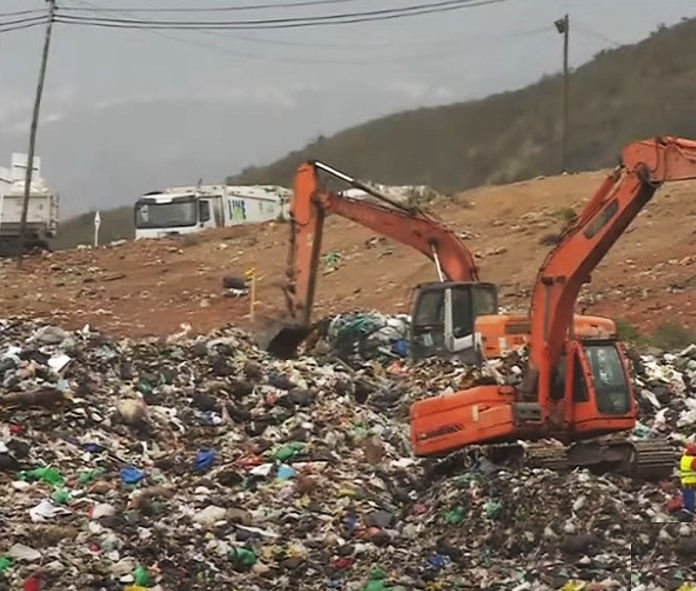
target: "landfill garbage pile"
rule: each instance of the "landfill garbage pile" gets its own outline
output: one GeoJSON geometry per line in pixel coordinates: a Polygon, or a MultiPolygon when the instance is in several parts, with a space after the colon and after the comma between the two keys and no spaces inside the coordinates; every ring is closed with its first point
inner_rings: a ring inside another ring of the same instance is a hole
{"type": "Polygon", "coordinates": [[[204,337],[135,342],[112,340],[87,328],[74,333],[17,319],[0,324],[0,466],[3,506],[0,528],[0,588],[130,591],[325,589],[352,591],[471,590],[518,591],[630,589],[673,589],[696,576],[692,567],[696,544],[691,525],[678,523],[664,509],[673,491],[616,478],[526,470],[511,473],[475,457],[465,471],[431,484],[423,480],[423,464],[411,456],[406,422],[392,410],[404,398],[469,379],[466,368],[451,367],[443,377],[441,365],[381,374],[373,363],[359,370],[306,357],[292,361],[274,360],[255,347],[248,336],[232,327],[204,337]]]}
{"type": "Polygon", "coordinates": [[[386,361],[393,359],[404,359],[408,354],[409,350],[410,316],[405,314],[393,315],[388,315],[377,312],[355,312],[340,314],[326,319],[319,338],[329,349],[332,353],[349,363],[354,364],[371,359],[386,361]]]}
{"type": "Polygon", "coordinates": [[[677,446],[682,447],[687,440],[692,440],[696,435],[696,343],[676,354],[666,353],[658,356],[650,355],[632,355],[634,382],[639,413],[639,422],[634,431],[634,437],[639,438],[661,437],[673,442],[677,446]]]}

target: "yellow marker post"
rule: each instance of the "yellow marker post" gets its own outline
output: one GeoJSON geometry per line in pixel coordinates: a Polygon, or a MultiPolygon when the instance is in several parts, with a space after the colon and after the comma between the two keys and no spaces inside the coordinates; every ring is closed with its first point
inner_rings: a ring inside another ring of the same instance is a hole
{"type": "Polygon", "coordinates": [[[256,271],[253,267],[246,271],[246,280],[250,283],[250,311],[249,313],[251,323],[254,321],[255,308],[256,292],[256,271]]]}

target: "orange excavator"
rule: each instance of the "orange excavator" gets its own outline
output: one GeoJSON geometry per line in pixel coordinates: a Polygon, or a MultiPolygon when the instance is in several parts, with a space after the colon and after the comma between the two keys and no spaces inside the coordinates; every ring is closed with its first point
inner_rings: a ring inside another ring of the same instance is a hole
{"type": "Polygon", "coordinates": [[[633,143],[624,148],[619,166],[609,174],[582,212],[566,230],[539,270],[533,291],[530,311],[531,327],[528,364],[519,387],[481,385],[449,395],[441,395],[415,402],[410,409],[411,444],[417,456],[441,457],[472,445],[485,445],[492,451],[523,449],[529,464],[557,469],[580,467],[617,472],[639,478],[659,479],[670,475],[675,464],[674,451],[664,440],[629,441],[624,434],[636,425],[637,415],[628,362],[621,343],[615,338],[579,336],[572,331],[573,311],[580,288],[610,249],[664,182],[696,179],[696,142],[673,137],[664,137],[633,143]],[[546,445],[542,439],[553,439],[565,445],[546,445]]]}
{"type": "MultiPolygon", "coordinates": [[[[421,209],[407,206],[383,194],[372,187],[322,162],[308,161],[301,165],[296,172],[290,206],[290,243],[284,291],[289,322],[267,343],[266,349],[278,357],[292,357],[301,343],[312,331],[311,315],[319,269],[325,217],[331,212],[373,230],[379,234],[414,248],[434,262],[439,280],[416,285],[412,300],[410,342],[409,352],[413,359],[442,355],[455,355],[468,362],[480,362],[482,357],[497,357],[507,350],[526,344],[531,327],[527,316],[504,316],[498,314],[498,293],[495,284],[480,281],[474,256],[457,234],[421,209]],[[319,172],[323,172],[371,196],[376,202],[327,191],[320,185],[319,172]]],[[[615,334],[615,324],[607,318],[577,315],[575,319],[575,331],[580,334],[615,334]]]]}

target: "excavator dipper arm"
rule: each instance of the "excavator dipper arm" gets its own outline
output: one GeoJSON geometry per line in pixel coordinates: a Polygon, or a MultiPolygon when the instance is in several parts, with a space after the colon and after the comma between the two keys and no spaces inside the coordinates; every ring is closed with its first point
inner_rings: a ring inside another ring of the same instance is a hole
{"type": "Polygon", "coordinates": [[[370,229],[381,235],[413,248],[435,262],[441,280],[478,282],[478,271],[473,255],[457,235],[436,219],[419,209],[407,207],[378,192],[372,188],[322,163],[311,161],[301,165],[295,176],[290,212],[291,222],[291,236],[289,256],[287,267],[288,285],[285,290],[289,314],[301,326],[309,326],[316,286],[325,217],[329,213],[333,213],[370,229]],[[323,170],[382,201],[384,205],[325,191],[319,186],[317,170],[323,170]]]}
{"type": "Polygon", "coordinates": [[[548,412],[552,369],[560,358],[573,316],[575,303],[582,285],[633,220],[651,199],[659,187],[666,181],[696,179],[696,142],[673,137],[663,137],[634,143],[624,148],[620,165],[610,173],[583,211],[565,231],[559,243],[548,255],[538,274],[532,297],[531,318],[530,362],[522,392],[535,393],[545,421],[548,412]]]}

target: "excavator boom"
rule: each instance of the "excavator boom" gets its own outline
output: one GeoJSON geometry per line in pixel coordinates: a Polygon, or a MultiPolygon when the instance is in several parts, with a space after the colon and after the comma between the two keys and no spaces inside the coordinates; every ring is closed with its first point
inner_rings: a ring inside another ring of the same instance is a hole
{"type": "Polygon", "coordinates": [[[538,401],[543,413],[548,408],[551,372],[562,354],[578,295],[582,286],[619,238],[664,182],[692,179],[696,178],[696,142],[674,137],[663,137],[633,143],[623,148],[620,165],[609,174],[574,223],[567,227],[558,244],[547,256],[538,273],[533,290],[530,312],[532,320],[530,344],[530,363],[523,389],[530,393],[538,390],[538,401]]]}

